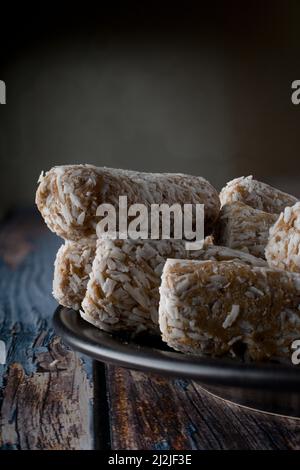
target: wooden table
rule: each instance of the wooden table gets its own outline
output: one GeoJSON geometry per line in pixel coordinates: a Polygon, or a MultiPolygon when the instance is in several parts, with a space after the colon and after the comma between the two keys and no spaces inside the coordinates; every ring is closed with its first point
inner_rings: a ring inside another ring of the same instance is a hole
{"type": "Polygon", "coordinates": [[[171,449],[181,450],[204,449],[300,449],[300,420],[276,417],[243,409],[210,396],[195,382],[178,379],[170,379],[92,362],[65,347],[52,330],[52,316],[57,304],[51,294],[54,257],[61,241],[47,230],[40,218],[33,210],[13,214],[1,224],[0,233],[0,319],[0,340],[5,342],[7,350],[6,364],[0,366],[1,407],[0,434],[0,448],[5,449],[142,449],[156,450],[171,449]]]}

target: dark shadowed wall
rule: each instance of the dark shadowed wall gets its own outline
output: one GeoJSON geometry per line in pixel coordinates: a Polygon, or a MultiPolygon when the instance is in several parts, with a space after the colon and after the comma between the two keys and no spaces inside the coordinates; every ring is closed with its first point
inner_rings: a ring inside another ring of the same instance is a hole
{"type": "Polygon", "coordinates": [[[298,23],[300,2],[247,2],[230,2],[226,1],[206,8],[171,4],[160,7],[125,2],[121,8],[112,2],[96,9],[77,9],[36,7],[7,13],[1,33],[0,79],[5,80],[7,88],[7,105],[0,105],[1,214],[12,207],[33,204],[36,181],[41,171],[58,164],[83,162],[148,171],[177,171],[203,175],[219,188],[233,177],[250,174],[300,195],[298,187],[300,120],[300,108],[291,104],[291,81],[300,78],[300,36],[298,23]]]}

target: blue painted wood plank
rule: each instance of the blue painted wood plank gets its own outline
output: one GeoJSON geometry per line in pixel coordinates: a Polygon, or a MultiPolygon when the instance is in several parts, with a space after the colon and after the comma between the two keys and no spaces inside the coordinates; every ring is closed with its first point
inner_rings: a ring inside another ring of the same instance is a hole
{"type": "Polygon", "coordinates": [[[60,343],[52,328],[52,317],[57,304],[51,294],[52,288],[53,264],[56,252],[62,241],[48,231],[35,211],[26,211],[15,215],[0,226],[0,340],[5,343],[7,354],[5,364],[0,365],[1,411],[1,422],[0,445],[4,448],[43,448],[76,449],[93,447],[93,420],[92,399],[93,395],[92,372],[92,362],[86,358],[80,357],[60,343]],[[56,405],[59,396],[60,408],[56,405]]]}

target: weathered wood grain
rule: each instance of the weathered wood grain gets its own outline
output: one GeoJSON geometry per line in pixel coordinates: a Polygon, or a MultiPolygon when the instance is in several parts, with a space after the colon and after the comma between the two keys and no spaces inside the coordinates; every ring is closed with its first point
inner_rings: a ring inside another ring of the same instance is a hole
{"type": "Polygon", "coordinates": [[[300,420],[273,416],[248,410],[235,405],[227,403],[205,392],[197,383],[190,381],[166,379],[162,377],[124,369],[107,366],[107,382],[110,407],[111,437],[112,449],[139,449],[156,450],[165,449],[182,450],[253,449],[300,449],[300,420]]]}
{"type": "Polygon", "coordinates": [[[12,364],[9,368],[1,411],[2,443],[16,448],[27,449],[49,449],[53,450],[76,449],[90,449],[92,445],[91,434],[86,432],[89,427],[89,404],[92,397],[92,387],[86,375],[82,370],[82,362],[73,352],[66,350],[59,342],[57,337],[50,343],[48,353],[41,353],[42,358],[37,358],[37,370],[41,371],[27,376],[19,363],[12,364]]]}
{"type": "Polygon", "coordinates": [[[7,352],[6,364],[0,365],[0,414],[0,444],[3,449],[89,449],[93,447],[92,378],[92,366],[90,360],[84,360],[61,344],[52,329],[52,317],[56,304],[51,294],[54,258],[61,241],[47,230],[37,214],[30,211],[14,216],[0,227],[0,340],[5,341],[7,352]]]}

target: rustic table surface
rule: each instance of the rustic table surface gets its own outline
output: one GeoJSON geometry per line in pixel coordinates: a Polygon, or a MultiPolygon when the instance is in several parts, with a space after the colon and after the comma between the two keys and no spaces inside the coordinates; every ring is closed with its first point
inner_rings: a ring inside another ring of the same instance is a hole
{"type": "Polygon", "coordinates": [[[196,382],[171,379],[96,363],[68,349],[54,333],[52,326],[52,316],[57,305],[51,294],[54,256],[62,241],[48,231],[37,214],[32,210],[13,214],[0,225],[0,338],[6,345],[6,362],[0,366],[0,449],[118,449],[181,450],[204,449],[300,449],[300,420],[278,417],[247,410],[208,395],[196,382]]]}

